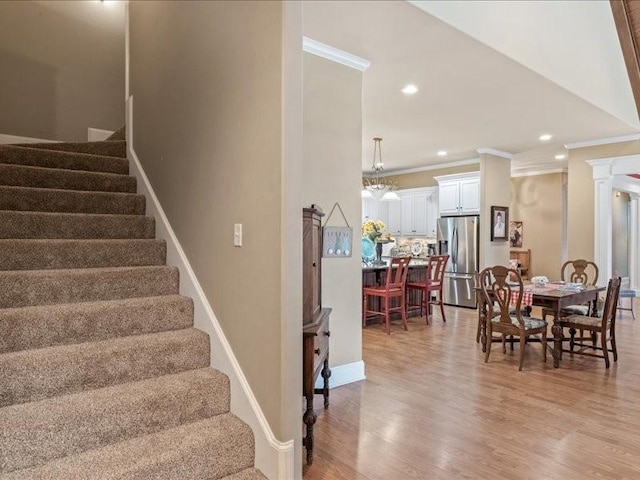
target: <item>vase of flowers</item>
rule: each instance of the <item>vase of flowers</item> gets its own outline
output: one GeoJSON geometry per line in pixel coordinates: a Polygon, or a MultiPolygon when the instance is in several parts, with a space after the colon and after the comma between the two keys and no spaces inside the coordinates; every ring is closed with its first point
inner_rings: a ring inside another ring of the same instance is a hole
{"type": "Polygon", "coordinates": [[[379,264],[385,263],[382,259],[382,244],[389,243],[392,241],[390,237],[390,232],[384,232],[385,226],[383,222],[379,220],[368,220],[362,224],[362,234],[367,237],[375,243],[376,259],[374,263],[379,264]]]}
{"type": "Polygon", "coordinates": [[[374,242],[376,242],[378,238],[382,237],[385,227],[384,223],[379,220],[368,220],[362,224],[362,235],[370,238],[374,242]]]}

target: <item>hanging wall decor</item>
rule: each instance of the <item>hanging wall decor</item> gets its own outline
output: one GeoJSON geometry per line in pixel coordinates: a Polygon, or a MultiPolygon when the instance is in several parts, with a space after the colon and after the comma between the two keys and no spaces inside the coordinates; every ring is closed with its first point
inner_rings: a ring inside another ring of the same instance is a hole
{"type": "Polygon", "coordinates": [[[352,251],[353,232],[339,204],[336,202],[328,216],[323,227],[322,246],[322,257],[352,257],[352,251]],[[328,222],[337,206],[346,225],[347,226],[327,226],[328,222]]]}

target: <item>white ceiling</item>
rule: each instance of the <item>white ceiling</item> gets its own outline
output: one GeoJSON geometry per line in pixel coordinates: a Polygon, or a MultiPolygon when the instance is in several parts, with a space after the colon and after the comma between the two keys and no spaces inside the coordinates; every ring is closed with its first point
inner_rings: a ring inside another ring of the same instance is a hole
{"type": "Polygon", "coordinates": [[[392,1],[305,1],[303,7],[305,36],[372,61],[371,66],[363,74],[363,170],[371,170],[374,136],[383,136],[382,151],[385,171],[414,168],[474,158],[478,148],[493,148],[526,157],[528,151],[552,161],[554,153],[564,151],[563,144],[637,133],[638,129],[597,107],[539,74],[406,2],[392,1]],[[414,96],[405,96],[399,90],[411,82],[421,89],[414,96]],[[553,133],[553,139],[543,145],[538,138],[543,133],[553,133]],[[447,158],[437,157],[437,150],[448,150],[447,158]]]}

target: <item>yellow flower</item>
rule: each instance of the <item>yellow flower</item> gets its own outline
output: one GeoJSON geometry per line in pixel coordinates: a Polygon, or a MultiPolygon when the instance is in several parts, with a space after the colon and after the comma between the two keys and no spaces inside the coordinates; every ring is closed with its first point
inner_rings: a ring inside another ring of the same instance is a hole
{"type": "Polygon", "coordinates": [[[382,236],[385,226],[383,222],[379,220],[368,220],[362,224],[362,232],[363,236],[367,236],[373,240],[381,236],[382,236]]]}

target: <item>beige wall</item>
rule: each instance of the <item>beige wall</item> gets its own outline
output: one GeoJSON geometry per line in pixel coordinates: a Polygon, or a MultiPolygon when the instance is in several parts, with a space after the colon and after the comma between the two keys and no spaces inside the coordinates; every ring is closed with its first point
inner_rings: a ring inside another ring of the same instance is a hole
{"type": "Polygon", "coordinates": [[[433,178],[438,176],[445,175],[478,171],[480,165],[476,163],[474,164],[445,168],[441,168],[419,172],[391,176],[387,177],[392,181],[396,182],[400,189],[416,188],[434,186],[438,186],[438,182],[433,178]]]}
{"type": "MultiPolygon", "coordinates": [[[[296,218],[284,218],[282,213],[296,197],[283,198],[283,178],[299,186],[301,177],[290,176],[283,158],[283,76],[283,4],[279,2],[132,2],[130,6],[131,84],[134,106],[133,143],[142,164],[262,409],[276,436],[281,440],[300,437],[301,354],[294,358],[287,354],[291,338],[301,338],[301,319],[289,325],[283,304],[290,301],[301,311],[301,296],[282,291],[289,259],[283,258],[281,246],[287,229],[300,244],[301,200],[295,208],[296,218]],[[233,224],[243,223],[243,247],[233,247],[233,224]],[[298,391],[293,406],[283,393],[291,382],[298,391]]],[[[294,258],[291,275],[300,280],[300,248],[290,253],[294,258]]]]}
{"type": "Polygon", "coordinates": [[[125,56],[125,27],[124,2],[72,1],[42,2],[26,1],[2,1],[0,5],[0,63],[2,70],[0,77],[0,133],[21,136],[58,140],[77,141],[87,140],[87,127],[114,130],[124,125],[125,56]]]}
{"type": "MultiPolygon", "coordinates": [[[[361,176],[361,169],[359,160],[362,156],[362,73],[358,71],[305,52],[304,57],[304,93],[303,97],[304,113],[304,205],[319,204],[327,216],[335,203],[339,203],[349,223],[354,228],[352,256],[348,258],[323,258],[322,263],[322,304],[333,309],[331,316],[330,359],[331,365],[342,365],[362,360],[361,293],[361,267],[360,240],[361,204],[359,184],[361,176]]],[[[328,223],[332,226],[346,226],[340,212],[336,209],[328,223]]]]}
{"type": "Polygon", "coordinates": [[[487,154],[480,154],[480,220],[479,265],[480,269],[495,265],[508,265],[509,255],[509,241],[491,241],[490,221],[491,217],[491,206],[510,206],[510,200],[511,160],[487,154]]]}
{"type": "Polygon", "coordinates": [[[592,167],[586,163],[587,160],[600,159],[622,156],[640,154],[640,141],[632,141],[570,150],[568,160],[568,226],[567,230],[568,240],[568,258],[577,258],[594,259],[594,187],[592,167]]]}
{"type": "Polygon", "coordinates": [[[522,249],[531,249],[531,263],[528,277],[544,275],[551,279],[558,279],[562,262],[562,231],[563,225],[562,215],[564,174],[560,173],[541,175],[511,178],[511,196],[510,221],[523,221],[522,249]]]}

